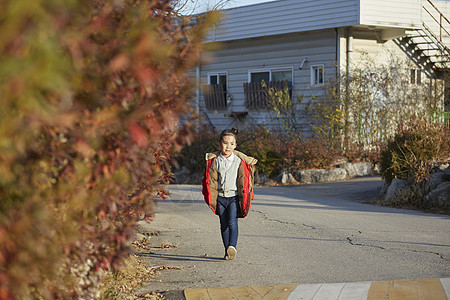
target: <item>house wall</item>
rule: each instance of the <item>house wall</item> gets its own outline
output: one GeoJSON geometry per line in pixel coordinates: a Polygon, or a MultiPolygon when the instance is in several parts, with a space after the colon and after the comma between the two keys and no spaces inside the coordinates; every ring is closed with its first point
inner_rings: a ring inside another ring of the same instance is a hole
{"type": "MultiPolygon", "coordinates": [[[[365,58],[369,57],[375,64],[386,65],[391,57],[394,56],[398,59],[403,60],[408,60],[408,56],[398,47],[394,40],[390,40],[383,43],[379,43],[375,40],[371,39],[365,39],[354,37],[353,40],[352,63],[352,67],[358,67],[365,58]]],[[[345,37],[341,37],[341,61],[342,63],[341,67],[345,67],[346,63],[346,41],[345,37]]]]}
{"type": "Polygon", "coordinates": [[[370,0],[360,0],[360,18],[359,23],[364,25],[371,26],[399,27],[401,28],[416,27],[420,27],[420,15],[421,11],[420,6],[420,1],[416,0],[376,0],[378,1],[370,0]]]}
{"type": "MultiPolygon", "coordinates": [[[[247,109],[245,103],[243,83],[249,81],[249,70],[262,69],[293,68],[293,95],[294,99],[300,94],[308,96],[321,95],[324,90],[320,87],[310,87],[311,65],[323,64],[325,68],[325,79],[334,79],[336,75],[336,30],[326,30],[315,32],[291,34],[287,35],[230,42],[222,45],[223,49],[214,52],[209,63],[201,66],[200,75],[203,83],[207,82],[208,73],[215,72],[226,72],[228,76],[228,92],[232,97],[231,105],[221,110],[206,110],[203,95],[200,99],[200,106],[216,128],[221,129],[242,124],[233,117],[224,117],[232,112],[248,112],[248,116],[243,119],[243,123],[262,124],[270,126],[276,126],[281,122],[270,117],[269,113],[263,109],[247,109]],[[302,62],[307,57],[308,61],[299,69],[302,62]]],[[[309,122],[304,116],[301,122],[309,122]]]]}
{"type": "MultiPolygon", "coordinates": [[[[246,109],[243,84],[249,80],[249,70],[262,69],[293,68],[294,100],[298,94],[308,97],[317,96],[323,93],[323,88],[310,87],[310,65],[321,64],[325,66],[327,80],[336,78],[336,61],[341,68],[345,68],[347,61],[346,30],[352,26],[354,33],[351,67],[360,65],[364,53],[368,53],[377,62],[385,64],[393,53],[399,59],[405,59],[409,57],[396,45],[395,34],[420,27],[421,19],[428,23],[430,18],[425,16],[421,5],[429,6],[426,0],[346,0],[281,0],[227,10],[222,21],[206,42],[221,41],[221,49],[203,55],[210,60],[200,66],[200,79],[203,84],[207,82],[208,73],[225,72],[228,77],[228,92],[232,99],[230,104],[226,109],[214,110],[206,110],[202,92],[198,102],[202,114],[206,115],[215,128],[221,129],[233,126],[241,126],[247,123],[277,126],[280,122],[264,110],[246,109]],[[378,34],[388,31],[388,42],[377,43],[378,34]],[[248,116],[238,119],[229,115],[233,112],[248,112],[248,116]],[[308,60],[300,71],[299,66],[307,56],[308,60]]],[[[450,18],[450,1],[433,1],[446,16],[450,18]]],[[[309,124],[308,118],[302,118],[302,122],[309,124]]]]}
{"type": "MultiPolygon", "coordinates": [[[[407,62],[400,65],[406,70],[413,68],[422,69],[424,78],[426,80],[430,80],[434,75],[420,65],[410,59],[409,55],[402,50],[398,45],[398,40],[395,39],[380,43],[373,39],[360,38],[354,37],[352,41],[351,63],[351,68],[358,68],[362,67],[364,61],[371,60],[375,65],[379,65],[380,67],[392,65],[392,61],[393,59],[398,62],[407,62]]],[[[340,41],[340,67],[343,71],[346,67],[347,61],[347,47],[345,34],[341,30],[340,41]]]]}
{"type": "Polygon", "coordinates": [[[208,42],[213,41],[226,41],[289,33],[301,32],[346,26],[357,24],[358,16],[359,0],[282,0],[246,6],[231,9],[224,11],[223,20],[212,33],[207,40],[208,42]]]}
{"type": "MultiPolygon", "coordinates": [[[[377,120],[379,114],[375,113],[377,117],[367,122],[362,128],[353,128],[354,141],[358,140],[358,136],[362,131],[365,144],[369,144],[386,135],[393,134],[397,128],[398,122],[407,118],[414,113],[425,117],[429,105],[442,110],[443,100],[442,87],[443,81],[435,78],[433,74],[411,60],[408,55],[399,46],[397,40],[391,40],[384,43],[379,43],[375,40],[354,37],[352,43],[350,75],[359,71],[367,69],[370,73],[380,71],[388,71],[391,84],[387,95],[375,91],[378,86],[373,86],[374,90],[366,101],[373,103],[372,111],[384,111],[377,120]],[[421,69],[421,84],[411,84],[411,69],[421,69]],[[381,104],[377,109],[377,103],[395,101],[387,106],[381,104]]],[[[340,51],[341,71],[345,74],[347,59],[346,37],[340,37],[340,51]]],[[[357,125],[357,120],[360,116],[350,114],[349,120],[357,125]]],[[[362,111],[356,108],[355,113],[362,111]]],[[[364,113],[370,113],[369,108],[364,113]]]]}
{"type": "MultiPolygon", "coordinates": [[[[376,26],[412,29],[420,26],[421,14],[420,5],[426,0],[345,0],[281,0],[270,2],[234,8],[223,11],[222,21],[216,26],[207,39],[207,42],[218,41],[227,41],[298,32],[337,28],[359,25],[364,26],[376,26]]],[[[433,2],[446,2],[437,0],[433,2]]]]}

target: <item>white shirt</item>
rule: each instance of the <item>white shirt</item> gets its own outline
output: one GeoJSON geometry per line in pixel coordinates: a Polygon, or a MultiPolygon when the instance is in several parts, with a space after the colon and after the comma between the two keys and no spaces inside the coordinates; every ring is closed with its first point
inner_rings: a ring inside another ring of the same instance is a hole
{"type": "Polygon", "coordinates": [[[225,172],[230,168],[233,161],[235,157],[234,153],[233,153],[228,157],[227,158],[222,155],[222,152],[218,157],[218,164],[219,164],[224,167],[224,172],[225,172]]]}

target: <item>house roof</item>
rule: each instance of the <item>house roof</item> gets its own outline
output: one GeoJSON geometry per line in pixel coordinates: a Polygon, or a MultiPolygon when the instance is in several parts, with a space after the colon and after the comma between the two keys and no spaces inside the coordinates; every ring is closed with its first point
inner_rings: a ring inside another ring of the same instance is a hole
{"type": "Polygon", "coordinates": [[[342,0],[280,0],[250,5],[223,10],[223,19],[213,30],[206,42],[221,41],[227,41],[275,35],[354,26],[371,30],[396,29],[412,29],[420,27],[421,21],[421,0],[342,0]]]}

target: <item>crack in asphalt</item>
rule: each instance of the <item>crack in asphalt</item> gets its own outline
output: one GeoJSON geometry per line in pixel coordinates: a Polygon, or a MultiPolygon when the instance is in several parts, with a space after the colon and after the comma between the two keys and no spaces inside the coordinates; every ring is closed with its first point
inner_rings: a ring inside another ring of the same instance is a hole
{"type": "Polygon", "coordinates": [[[374,245],[370,245],[358,243],[354,243],[350,237],[347,237],[347,240],[351,245],[356,246],[362,246],[369,247],[378,248],[384,250],[386,250],[386,248],[379,246],[374,245]]]}
{"type": "MultiPolygon", "coordinates": [[[[450,261],[450,259],[446,258],[440,253],[439,252],[425,251],[411,249],[393,248],[386,248],[381,246],[368,244],[358,243],[354,242],[351,237],[347,237],[346,239],[349,243],[350,245],[355,246],[368,247],[375,248],[383,250],[396,250],[413,252],[418,253],[424,253],[437,255],[440,259],[442,259],[446,261],[450,261]]],[[[262,216],[264,220],[279,223],[279,224],[290,225],[298,226],[299,224],[291,222],[284,221],[277,219],[273,218],[269,218],[266,214],[261,211],[256,210],[252,210],[253,212],[258,213],[262,216]]],[[[314,226],[303,223],[302,226],[311,229],[315,230],[318,229],[314,226]]],[[[360,231],[358,231],[358,233],[363,233],[360,231]]]]}
{"type": "MultiPolygon", "coordinates": [[[[286,225],[291,225],[298,226],[298,224],[296,223],[284,221],[277,219],[266,217],[268,216],[261,211],[256,210],[252,210],[253,212],[261,214],[262,216],[265,220],[275,222],[286,225]]],[[[316,228],[315,226],[309,225],[303,223],[302,225],[305,227],[315,230],[316,228]]]]}
{"type": "Polygon", "coordinates": [[[353,246],[359,246],[366,247],[377,248],[383,250],[394,250],[407,251],[417,253],[421,253],[432,254],[436,255],[441,259],[442,259],[446,261],[450,261],[450,259],[446,258],[440,253],[439,252],[425,251],[411,249],[395,248],[386,248],[381,246],[368,244],[358,243],[353,242],[353,241],[350,237],[346,237],[347,241],[353,246]]]}

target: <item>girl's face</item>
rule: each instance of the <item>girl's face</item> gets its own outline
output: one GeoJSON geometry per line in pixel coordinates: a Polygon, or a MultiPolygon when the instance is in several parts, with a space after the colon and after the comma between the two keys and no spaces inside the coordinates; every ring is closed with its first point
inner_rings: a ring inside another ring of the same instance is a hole
{"type": "Polygon", "coordinates": [[[227,135],[223,137],[220,143],[220,146],[222,154],[225,157],[229,157],[233,152],[236,147],[236,140],[234,136],[230,135],[227,135]]]}

